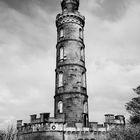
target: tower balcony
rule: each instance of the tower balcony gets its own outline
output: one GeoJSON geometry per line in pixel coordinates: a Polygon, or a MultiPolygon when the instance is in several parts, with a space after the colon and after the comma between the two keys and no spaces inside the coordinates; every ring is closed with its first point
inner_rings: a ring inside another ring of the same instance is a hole
{"type": "Polygon", "coordinates": [[[72,13],[74,12],[63,12],[65,13],[58,14],[56,18],[56,26],[58,27],[65,23],[70,23],[68,22],[80,24],[83,28],[85,24],[85,17],[83,16],[78,12],[72,13]]]}

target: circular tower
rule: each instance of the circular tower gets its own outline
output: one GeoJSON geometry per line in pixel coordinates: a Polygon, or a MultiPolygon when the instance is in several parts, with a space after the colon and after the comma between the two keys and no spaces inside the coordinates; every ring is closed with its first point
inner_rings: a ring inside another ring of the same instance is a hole
{"type": "Polygon", "coordinates": [[[63,114],[65,117],[65,121],[68,125],[69,126],[75,126],[75,123],[83,123],[83,127],[87,127],[88,125],[88,98],[87,93],[86,78],[85,57],[85,51],[84,38],[83,34],[84,30],[85,18],[78,12],[79,4],[79,0],[61,0],[62,12],[62,13],[57,15],[56,19],[57,35],[57,43],[56,47],[57,51],[56,66],[56,75],[55,100],[55,107],[54,112],[55,118],[61,118],[63,114]]]}

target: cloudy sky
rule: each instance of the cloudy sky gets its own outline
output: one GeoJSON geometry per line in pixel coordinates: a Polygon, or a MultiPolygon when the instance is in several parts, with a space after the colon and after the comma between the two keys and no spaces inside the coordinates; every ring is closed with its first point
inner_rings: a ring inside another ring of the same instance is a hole
{"type": "MultiPolygon", "coordinates": [[[[60,4],[60,0],[0,0],[0,128],[2,128],[8,124],[13,123],[18,119],[22,119],[26,122],[31,114],[45,112],[51,112],[53,117],[53,98],[55,91],[54,87],[55,79],[55,60],[56,52],[55,48],[56,44],[56,35],[55,18],[57,13],[61,12],[60,4]]],[[[88,85],[89,105],[90,120],[93,121],[103,122],[105,113],[123,114],[123,115],[128,116],[124,106],[135,94],[133,93],[132,88],[136,88],[140,83],[140,17],[140,4],[139,0],[81,0],[80,11],[86,18],[85,34],[86,54],[86,61],[88,85]]]]}

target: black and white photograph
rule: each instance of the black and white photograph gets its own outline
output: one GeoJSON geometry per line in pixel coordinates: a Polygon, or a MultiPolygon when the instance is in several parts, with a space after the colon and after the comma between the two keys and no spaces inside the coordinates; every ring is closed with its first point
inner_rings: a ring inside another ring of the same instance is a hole
{"type": "Polygon", "coordinates": [[[0,0],[0,140],[140,140],[140,0],[0,0]]]}

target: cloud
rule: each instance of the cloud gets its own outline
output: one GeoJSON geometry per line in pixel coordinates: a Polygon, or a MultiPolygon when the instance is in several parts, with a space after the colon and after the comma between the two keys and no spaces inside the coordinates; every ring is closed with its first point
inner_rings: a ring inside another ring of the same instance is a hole
{"type": "Polygon", "coordinates": [[[140,65],[134,66],[125,66],[117,63],[110,60],[111,61],[105,61],[98,63],[99,64],[93,62],[92,65],[89,66],[88,71],[88,94],[90,98],[89,102],[90,104],[89,109],[90,107],[90,118],[93,120],[99,121],[100,117],[100,122],[104,121],[103,115],[107,113],[122,114],[126,116],[128,119],[128,115],[126,112],[124,107],[127,102],[131,100],[131,98],[135,96],[135,94],[132,89],[132,88],[137,86],[138,84],[139,86],[140,70],[140,65]],[[99,119],[98,116],[100,112],[100,114],[99,119]]]}
{"type": "Polygon", "coordinates": [[[93,9],[93,13],[94,13],[99,17],[103,19],[111,20],[112,21],[117,20],[123,17],[125,14],[128,8],[129,0],[116,0],[118,1],[114,0],[96,0],[97,4],[98,2],[99,7],[98,9],[94,11],[93,9]]]}
{"type": "Polygon", "coordinates": [[[134,1],[128,0],[88,0],[86,1],[82,0],[84,1],[81,0],[81,8],[82,10],[87,12],[92,13],[92,15],[97,17],[101,19],[101,20],[105,20],[113,22],[123,19],[129,10],[129,9],[131,6],[139,4],[139,1],[137,0],[132,0],[134,1]],[[87,8],[85,10],[85,4],[87,8]]]}
{"type": "Polygon", "coordinates": [[[55,11],[60,9],[59,3],[60,5],[59,0],[58,1],[54,0],[21,0],[23,1],[19,0],[0,0],[0,1],[4,3],[9,7],[16,10],[17,11],[28,16],[35,17],[37,12],[36,11],[36,6],[39,7],[45,11],[46,11],[52,14],[52,13],[57,12],[55,11]]]}
{"type": "Polygon", "coordinates": [[[129,10],[126,15],[123,19],[116,22],[105,21],[96,17],[92,18],[93,15],[89,15],[85,16],[88,17],[87,22],[85,34],[86,45],[88,48],[88,53],[88,59],[90,59],[90,57],[94,56],[94,59],[112,59],[117,62],[123,64],[121,65],[128,64],[139,64],[139,55],[138,53],[139,47],[138,47],[140,43],[138,37],[140,34],[139,28],[138,28],[140,20],[139,19],[139,9],[140,5],[137,5],[130,7],[129,10]],[[94,51],[93,52],[89,51],[90,50],[94,49],[94,51]],[[93,32],[90,32],[92,28],[93,32]]]}
{"type": "Polygon", "coordinates": [[[88,81],[88,93],[90,97],[91,101],[89,99],[91,111],[90,118],[97,121],[99,120],[104,121],[103,115],[106,113],[123,114],[128,118],[128,114],[126,113],[124,105],[136,94],[131,89],[139,85],[140,71],[140,57],[138,53],[140,50],[139,45],[140,43],[138,38],[140,34],[139,28],[139,24],[140,20],[139,20],[140,6],[139,4],[130,6],[127,12],[123,18],[117,21],[113,22],[109,20],[103,20],[97,17],[92,18],[93,14],[86,14],[87,20],[86,30],[85,34],[86,54],[88,63],[87,65],[88,73],[87,71],[88,81]],[[92,59],[93,61],[88,62],[92,59]]]}
{"type": "MultiPolygon", "coordinates": [[[[50,104],[53,100],[50,100],[54,94],[54,81],[55,77],[54,72],[52,74],[49,72],[54,71],[55,67],[55,51],[51,51],[55,49],[56,42],[54,42],[54,38],[56,40],[54,18],[48,13],[39,6],[41,5],[32,5],[32,13],[35,11],[36,16],[31,17],[31,16],[20,11],[20,8],[24,3],[14,1],[11,4],[10,1],[0,1],[0,11],[1,9],[0,17],[1,21],[0,26],[0,93],[1,97],[0,102],[1,107],[0,110],[2,115],[2,119],[0,119],[1,127],[7,126],[10,119],[12,115],[14,119],[14,123],[18,119],[26,119],[30,114],[35,113],[46,112],[46,110],[52,112],[53,108],[51,109],[45,104],[46,102],[50,104]],[[22,4],[19,7],[18,4],[22,4]],[[47,92],[52,94],[46,94],[47,92]],[[31,108],[28,107],[31,106],[31,108]]],[[[23,8],[23,10],[27,10],[23,8]]]]}

